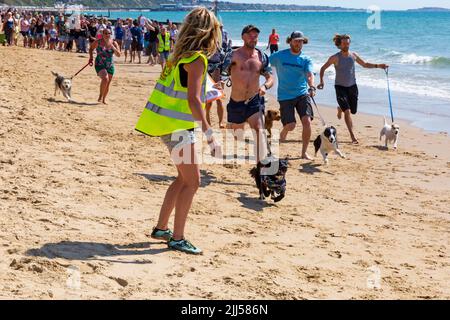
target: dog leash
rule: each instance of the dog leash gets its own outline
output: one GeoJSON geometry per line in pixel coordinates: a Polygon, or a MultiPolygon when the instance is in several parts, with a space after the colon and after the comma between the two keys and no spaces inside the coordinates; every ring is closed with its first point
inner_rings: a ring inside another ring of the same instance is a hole
{"type": "Polygon", "coordinates": [[[326,123],[320,112],[318,107],[315,101],[314,97],[311,97],[312,100],[314,104],[320,119],[321,119],[322,123],[325,128],[326,124],[326,123]]]}
{"type": "Polygon", "coordinates": [[[389,102],[391,117],[392,123],[394,123],[394,116],[392,103],[390,87],[389,76],[389,68],[386,68],[385,73],[386,73],[387,81],[388,92],[389,102]]]}
{"type": "Polygon", "coordinates": [[[72,79],[82,72],[84,69],[91,65],[92,65],[89,61],[87,64],[74,75],[73,74],[72,79]]]}

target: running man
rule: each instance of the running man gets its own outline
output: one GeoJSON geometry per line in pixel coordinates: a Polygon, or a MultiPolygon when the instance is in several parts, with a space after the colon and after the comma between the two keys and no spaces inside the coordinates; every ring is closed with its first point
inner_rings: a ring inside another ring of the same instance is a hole
{"type": "Polygon", "coordinates": [[[225,60],[223,67],[225,69],[229,68],[229,72],[232,83],[231,97],[227,107],[228,115],[228,128],[235,130],[243,130],[247,122],[256,134],[256,157],[258,163],[266,157],[266,151],[264,137],[262,133],[263,127],[262,119],[265,106],[264,96],[269,89],[273,86],[273,79],[267,55],[260,50],[256,48],[260,31],[258,28],[252,25],[248,25],[242,31],[241,35],[244,42],[244,46],[230,53],[225,60]],[[260,80],[261,75],[265,77],[265,82],[261,87],[260,80]]]}
{"type": "Polygon", "coordinates": [[[291,48],[273,54],[270,58],[271,65],[276,69],[278,80],[278,99],[280,107],[283,129],[280,135],[280,141],[285,143],[288,133],[296,128],[295,110],[300,117],[303,126],[302,139],[303,143],[301,157],[306,160],[312,160],[307,152],[312,132],[311,125],[314,115],[311,98],[315,96],[313,65],[312,59],[303,53],[303,46],[309,42],[308,38],[303,35],[301,31],[295,31],[288,37],[287,42],[291,48]]]}
{"type": "Polygon", "coordinates": [[[334,65],[336,72],[335,86],[337,101],[339,105],[338,110],[338,119],[342,119],[342,113],[344,113],[345,121],[351,137],[353,144],[359,144],[353,130],[353,123],[351,114],[357,114],[358,100],[358,96],[359,94],[356,82],[355,67],[355,62],[365,68],[376,68],[387,69],[389,66],[385,64],[373,64],[365,61],[356,53],[350,51],[351,38],[350,35],[344,34],[342,35],[336,34],[333,41],[336,46],[341,51],[330,57],[320,70],[320,83],[317,88],[321,90],[324,88],[324,80],[323,80],[325,72],[331,65],[334,65]]]}
{"type": "Polygon", "coordinates": [[[269,35],[269,40],[268,45],[266,49],[270,49],[270,53],[271,55],[279,50],[279,44],[280,38],[278,34],[276,33],[276,29],[272,29],[272,32],[270,36],[269,35]]]}

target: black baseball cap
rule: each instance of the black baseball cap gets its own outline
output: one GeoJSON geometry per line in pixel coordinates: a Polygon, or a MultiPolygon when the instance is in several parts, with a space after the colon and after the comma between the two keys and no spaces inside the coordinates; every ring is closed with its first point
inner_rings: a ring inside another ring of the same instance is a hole
{"type": "Polygon", "coordinates": [[[308,38],[304,36],[303,32],[299,31],[293,31],[289,38],[289,42],[293,40],[303,40],[304,44],[306,44],[310,41],[309,40],[308,38]]]}
{"type": "Polygon", "coordinates": [[[260,31],[256,26],[252,25],[247,25],[242,31],[241,35],[243,35],[252,31],[257,31],[255,32],[260,33],[260,31]]]}

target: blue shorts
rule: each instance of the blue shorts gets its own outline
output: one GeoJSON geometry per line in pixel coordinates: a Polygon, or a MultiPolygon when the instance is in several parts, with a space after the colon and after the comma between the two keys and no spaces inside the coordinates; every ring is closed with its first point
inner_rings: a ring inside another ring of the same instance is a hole
{"type": "Polygon", "coordinates": [[[242,124],[246,122],[250,117],[257,113],[261,111],[264,113],[265,109],[265,104],[264,106],[265,101],[264,97],[257,95],[247,104],[245,104],[245,101],[237,102],[231,99],[227,107],[228,119],[228,123],[235,124],[242,124]]]}
{"type": "Polygon", "coordinates": [[[170,52],[168,51],[162,51],[164,52],[159,52],[161,60],[163,61],[167,61],[169,57],[170,52]]]}

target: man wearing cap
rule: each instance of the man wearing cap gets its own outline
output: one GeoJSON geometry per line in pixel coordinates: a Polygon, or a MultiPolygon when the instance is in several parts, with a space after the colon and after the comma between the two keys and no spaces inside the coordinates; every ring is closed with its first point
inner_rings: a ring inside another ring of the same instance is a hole
{"type": "Polygon", "coordinates": [[[225,62],[223,66],[224,70],[228,69],[232,83],[232,87],[230,101],[227,106],[228,116],[228,128],[235,130],[243,130],[247,122],[256,133],[256,143],[257,163],[265,157],[265,141],[262,133],[263,127],[262,119],[264,110],[264,96],[267,90],[273,86],[273,79],[269,63],[268,56],[256,47],[260,30],[256,27],[252,25],[248,25],[243,30],[241,35],[244,42],[244,46],[233,51],[226,57],[225,62]],[[265,77],[265,83],[260,86],[260,75],[265,77]]]}
{"type": "Polygon", "coordinates": [[[316,89],[314,83],[313,64],[311,58],[305,55],[302,50],[304,44],[308,44],[308,39],[299,31],[295,31],[288,37],[287,42],[291,47],[273,54],[270,58],[270,63],[276,70],[278,78],[278,99],[280,107],[283,129],[280,135],[280,141],[285,143],[288,133],[296,129],[296,124],[295,111],[297,111],[302,123],[303,129],[302,138],[303,144],[301,158],[308,160],[312,160],[307,151],[311,136],[311,123],[314,117],[311,98],[315,96],[316,89]]]}

